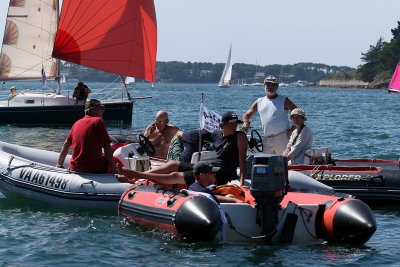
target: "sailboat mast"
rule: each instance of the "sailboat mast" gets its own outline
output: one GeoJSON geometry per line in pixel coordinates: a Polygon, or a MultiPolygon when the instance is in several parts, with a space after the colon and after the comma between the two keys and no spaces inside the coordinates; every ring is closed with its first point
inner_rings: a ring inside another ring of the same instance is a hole
{"type": "MultiPolygon", "coordinates": [[[[61,63],[59,59],[57,57],[56,59],[56,78],[55,78],[57,82],[57,94],[61,94],[61,70],[60,72],[61,67],[61,63]]],[[[59,4],[59,0],[56,0],[56,13],[57,27],[58,27],[60,15],[59,4]]]]}
{"type": "Polygon", "coordinates": [[[120,80],[127,94],[128,100],[132,100],[132,99],[129,92],[127,85],[125,81],[121,75],[119,75],[120,80]]]}

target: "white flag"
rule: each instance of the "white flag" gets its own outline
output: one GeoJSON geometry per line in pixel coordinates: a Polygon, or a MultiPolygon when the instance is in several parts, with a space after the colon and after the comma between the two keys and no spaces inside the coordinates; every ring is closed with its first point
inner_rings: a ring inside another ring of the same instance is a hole
{"type": "Polygon", "coordinates": [[[215,130],[220,128],[220,124],[222,117],[217,113],[209,109],[202,104],[201,103],[200,110],[199,118],[200,124],[200,129],[204,129],[208,131],[208,132],[212,132],[215,130]]]}

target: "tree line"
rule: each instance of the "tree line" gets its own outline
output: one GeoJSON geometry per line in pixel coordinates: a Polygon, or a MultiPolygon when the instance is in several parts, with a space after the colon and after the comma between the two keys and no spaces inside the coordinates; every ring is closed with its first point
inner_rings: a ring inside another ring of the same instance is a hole
{"type": "MultiPolygon", "coordinates": [[[[348,71],[353,68],[342,66],[332,66],[316,63],[299,63],[291,65],[278,65],[278,64],[262,66],[251,64],[237,63],[233,65],[232,76],[232,83],[245,83],[262,82],[266,75],[273,75],[278,78],[280,82],[291,83],[300,80],[305,80],[311,83],[315,83],[328,76],[334,74],[348,71]]],[[[224,63],[184,62],[172,61],[170,62],[157,62],[156,75],[156,82],[193,83],[218,83],[224,67],[224,63]]],[[[116,79],[116,75],[114,74],[84,67],[70,63],[63,63],[62,69],[64,73],[68,73],[68,76],[75,79],[86,81],[110,82],[116,79]]]]}

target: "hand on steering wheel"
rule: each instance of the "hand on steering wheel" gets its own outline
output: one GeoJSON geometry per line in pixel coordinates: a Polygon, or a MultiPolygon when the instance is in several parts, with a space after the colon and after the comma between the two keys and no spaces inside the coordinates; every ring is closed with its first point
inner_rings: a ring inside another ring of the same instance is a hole
{"type": "Polygon", "coordinates": [[[262,152],[263,150],[263,144],[262,139],[260,135],[257,130],[252,130],[251,133],[251,137],[250,141],[251,143],[250,147],[252,148],[255,147],[258,152],[262,152]]]}
{"type": "Polygon", "coordinates": [[[156,152],[154,147],[150,140],[142,134],[139,134],[138,136],[139,146],[140,148],[144,153],[145,151],[148,156],[155,156],[156,152]]]}

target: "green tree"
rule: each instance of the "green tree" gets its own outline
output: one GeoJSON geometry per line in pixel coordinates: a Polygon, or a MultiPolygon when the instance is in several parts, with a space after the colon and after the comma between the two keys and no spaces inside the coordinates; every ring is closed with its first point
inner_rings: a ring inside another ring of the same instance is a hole
{"type": "Polygon", "coordinates": [[[361,79],[367,82],[371,82],[375,79],[374,78],[380,71],[384,70],[384,67],[381,58],[381,53],[383,49],[383,48],[386,44],[386,42],[384,42],[382,37],[380,37],[375,45],[370,45],[370,48],[367,52],[363,53],[361,59],[365,64],[360,66],[358,70],[360,74],[361,79]]]}

